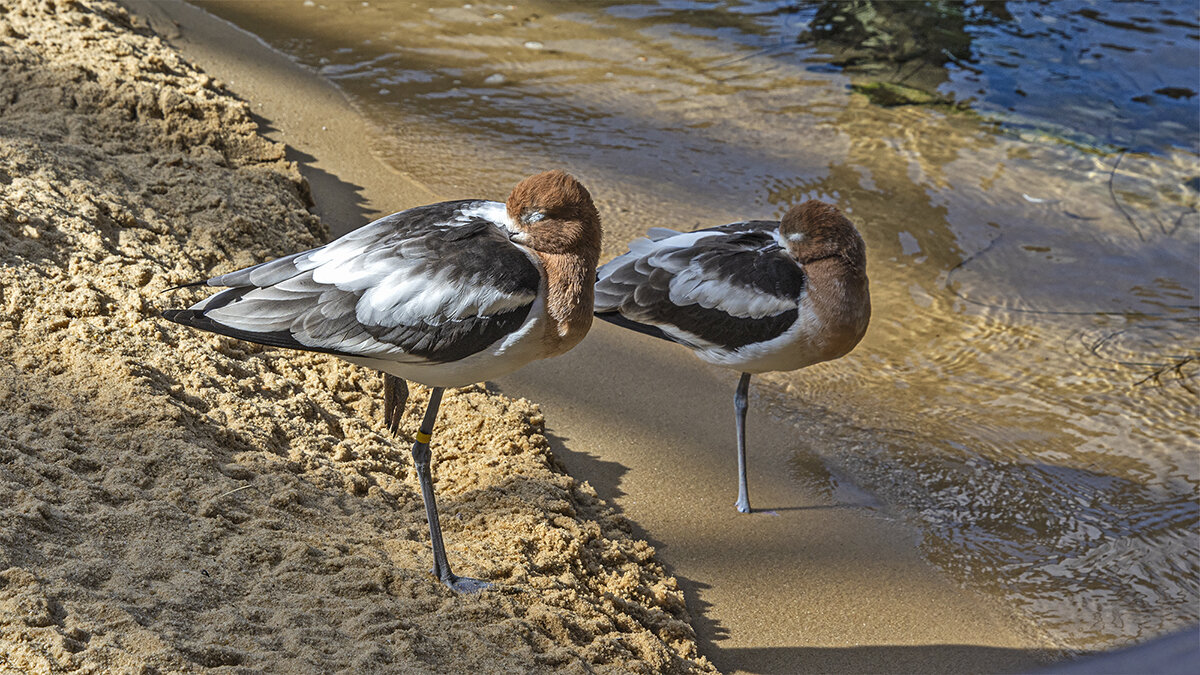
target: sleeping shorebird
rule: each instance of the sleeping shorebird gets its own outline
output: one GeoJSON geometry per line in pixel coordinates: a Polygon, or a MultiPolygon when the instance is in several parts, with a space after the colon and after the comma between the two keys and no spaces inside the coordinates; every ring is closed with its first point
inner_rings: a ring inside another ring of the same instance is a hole
{"type": "Polygon", "coordinates": [[[460,200],[417,207],[381,218],[324,246],[192,284],[230,287],[184,310],[167,310],[162,316],[174,322],[265,345],[328,353],[385,373],[385,419],[394,433],[407,397],[406,379],[432,387],[431,397],[411,452],[429,522],[434,561],[433,574],[454,591],[473,592],[489,586],[485,581],[454,575],[447,561],[431,479],[429,443],[444,388],[462,386],[504,375],[534,360],[560,355],[578,344],[592,324],[593,282],[602,238],[599,216],[588,191],[570,175],[554,170],[523,179],[505,202],[460,200]]]}
{"type": "Polygon", "coordinates": [[[868,327],[870,308],[864,243],[854,226],[833,206],[813,199],[790,209],[781,221],[746,221],[685,233],[653,227],[646,238],[632,242],[627,252],[599,268],[594,311],[600,319],[689,347],[702,360],[743,372],[734,398],[739,492],[735,505],[739,512],[750,513],[746,475],[745,419],[751,374],[793,370],[844,356],[856,346],[868,327]]]}

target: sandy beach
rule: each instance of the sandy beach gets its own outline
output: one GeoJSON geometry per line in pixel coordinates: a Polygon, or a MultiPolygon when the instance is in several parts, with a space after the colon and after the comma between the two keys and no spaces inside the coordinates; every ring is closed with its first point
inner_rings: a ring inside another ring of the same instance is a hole
{"type": "Polygon", "coordinates": [[[382,214],[429,201],[467,196],[434,194],[417,179],[379,162],[370,152],[370,128],[332,87],[234,27],[180,2],[127,2],[135,17],[105,2],[20,3],[0,15],[0,256],[0,345],[0,510],[6,523],[0,545],[0,672],[185,672],[223,666],[237,672],[844,672],[1015,672],[1037,668],[1053,653],[1032,627],[944,577],[918,553],[915,531],[859,494],[828,494],[815,487],[799,502],[786,466],[796,429],[762,403],[751,408],[753,489],[764,512],[743,517],[732,509],[732,469],[704,458],[728,455],[730,377],[669,348],[600,325],[574,352],[492,383],[448,395],[434,442],[434,469],[451,552],[464,572],[501,583],[503,590],[456,598],[429,577],[428,531],[407,452],[427,392],[415,386],[401,438],[383,431],[379,376],[328,357],[268,350],[166,324],[156,314],[199,295],[164,296],[165,288],[310,247],[382,214]]]}

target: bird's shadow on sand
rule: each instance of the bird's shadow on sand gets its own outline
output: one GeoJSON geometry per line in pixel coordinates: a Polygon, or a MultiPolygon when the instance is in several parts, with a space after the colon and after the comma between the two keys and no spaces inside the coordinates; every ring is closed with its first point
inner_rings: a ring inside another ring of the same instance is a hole
{"type": "MultiPolygon", "coordinates": [[[[330,229],[330,239],[337,238],[370,222],[372,212],[368,209],[362,186],[344,180],[316,166],[317,158],[285,143],[285,159],[296,163],[299,170],[308,183],[308,194],[303,195],[310,212],[320,217],[330,229]]],[[[271,120],[251,111],[250,116],[259,127],[262,134],[283,143],[282,133],[271,120]]]]}
{"type": "MultiPolygon", "coordinates": [[[[605,503],[617,513],[624,515],[616,499],[626,494],[620,487],[621,478],[630,470],[620,463],[605,460],[594,454],[570,448],[568,443],[570,439],[547,430],[544,434],[555,457],[564,459],[571,467],[571,474],[577,476],[587,476],[587,481],[605,503]]],[[[684,596],[696,634],[697,641],[701,654],[715,654],[719,650],[714,641],[729,638],[728,630],[718,622],[709,618],[711,604],[701,599],[701,592],[712,586],[684,577],[671,568],[660,556],[659,561],[670,575],[674,577],[684,596]]],[[[628,519],[632,536],[647,542],[658,551],[667,549],[668,545],[652,537],[634,520],[628,519]]]]}

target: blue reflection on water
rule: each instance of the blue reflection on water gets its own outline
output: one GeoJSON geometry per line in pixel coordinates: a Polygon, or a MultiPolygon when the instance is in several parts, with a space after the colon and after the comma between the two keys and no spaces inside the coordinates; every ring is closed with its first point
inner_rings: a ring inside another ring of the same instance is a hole
{"type": "MultiPolygon", "coordinates": [[[[1172,147],[1200,151],[1200,13],[1195,3],[1152,0],[1133,2],[1006,2],[1002,0],[883,2],[871,0],[804,1],[783,12],[780,3],[752,3],[760,20],[773,22],[777,31],[785,32],[799,20],[804,28],[798,40],[824,49],[833,63],[863,77],[925,89],[981,112],[999,114],[1007,124],[1045,129],[1086,142],[1140,150],[1160,151],[1172,147]]],[[[828,63],[813,64],[811,70],[826,71],[828,63]]]]}
{"type": "Polygon", "coordinates": [[[943,89],[959,100],[973,99],[980,110],[1011,112],[1089,135],[1113,145],[1142,149],[1161,149],[1174,146],[1194,151],[1200,149],[1200,118],[1196,88],[1200,88],[1200,26],[1197,22],[1197,4],[1186,2],[1141,1],[1137,2],[1074,2],[1006,3],[1012,21],[982,22],[967,25],[973,39],[971,62],[947,65],[952,77],[943,89]]]}

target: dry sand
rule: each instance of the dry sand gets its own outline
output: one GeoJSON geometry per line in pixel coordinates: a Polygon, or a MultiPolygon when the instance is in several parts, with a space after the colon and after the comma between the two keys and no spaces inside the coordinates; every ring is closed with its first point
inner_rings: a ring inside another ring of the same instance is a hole
{"type": "MultiPolygon", "coordinates": [[[[196,292],[163,293],[166,288],[318,244],[328,231],[309,211],[309,188],[280,144],[263,139],[246,103],[186,62],[111,2],[12,0],[0,11],[0,672],[187,672],[225,665],[233,672],[703,671],[681,591],[623,517],[555,463],[537,406],[474,387],[449,392],[434,439],[435,473],[451,555],[459,571],[498,581],[501,590],[457,598],[430,577],[427,528],[404,437],[393,439],[381,430],[380,376],[324,356],[273,351],[175,326],[158,318],[159,309],[197,298],[196,292]]],[[[411,435],[428,391],[415,386],[404,429],[411,435]]]]}

